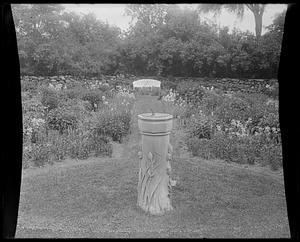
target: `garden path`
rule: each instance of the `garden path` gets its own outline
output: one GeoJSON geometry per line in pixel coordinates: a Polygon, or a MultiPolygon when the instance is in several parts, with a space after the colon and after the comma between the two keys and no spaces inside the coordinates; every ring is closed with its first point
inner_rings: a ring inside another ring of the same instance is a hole
{"type": "MultiPolygon", "coordinates": [[[[112,157],[117,158],[122,158],[126,157],[131,158],[135,155],[136,156],[139,144],[141,138],[138,129],[138,114],[144,113],[151,112],[151,108],[155,112],[163,112],[170,113],[167,106],[161,101],[157,100],[157,96],[139,96],[133,107],[132,114],[133,112],[132,118],[131,133],[124,143],[120,144],[116,143],[113,144],[113,153],[112,157]]],[[[191,157],[183,141],[184,132],[178,127],[175,119],[173,125],[173,131],[170,137],[171,143],[175,149],[174,150],[174,157],[187,158],[191,157]]]]}

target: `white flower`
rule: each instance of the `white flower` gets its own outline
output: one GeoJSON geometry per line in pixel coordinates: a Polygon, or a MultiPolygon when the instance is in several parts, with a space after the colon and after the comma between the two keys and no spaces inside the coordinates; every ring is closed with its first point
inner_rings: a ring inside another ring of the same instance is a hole
{"type": "Polygon", "coordinates": [[[25,129],[25,133],[29,135],[32,133],[33,129],[31,127],[27,127],[29,128],[25,129]]]}
{"type": "Polygon", "coordinates": [[[31,151],[32,149],[33,148],[29,145],[30,146],[25,146],[24,148],[25,152],[26,150],[31,151]]]}
{"type": "Polygon", "coordinates": [[[45,120],[40,118],[36,119],[38,118],[33,118],[31,121],[34,126],[39,126],[45,123],[45,120]]]}

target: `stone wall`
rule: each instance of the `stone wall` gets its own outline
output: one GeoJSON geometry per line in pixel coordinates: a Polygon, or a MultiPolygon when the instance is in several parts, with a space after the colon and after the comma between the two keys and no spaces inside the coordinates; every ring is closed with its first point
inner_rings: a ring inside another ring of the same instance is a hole
{"type": "Polygon", "coordinates": [[[186,81],[192,81],[196,82],[205,87],[212,87],[224,90],[225,91],[231,91],[254,92],[260,92],[274,85],[278,81],[275,79],[241,79],[219,78],[200,78],[172,77],[167,78],[161,77],[133,77],[135,76],[126,77],[122,75],[117,76],[105,76],[88,78],[72,76],[51,76],[47,77],[41,76],[22,76],[21,79],[23,81],[31,81],[56,86],[63,88],[67,87],[74,84],[75,82],[79,82],[83,84],[91,87],[99,85],[108,85],[112,87],[115,87],[119,85],[125,85],[132,88],[132,82],[139,79],[148,78],[155,79],[161,81],[162,88],[170,88],[170,86],[176,86],[179,82],[186,81]]]}

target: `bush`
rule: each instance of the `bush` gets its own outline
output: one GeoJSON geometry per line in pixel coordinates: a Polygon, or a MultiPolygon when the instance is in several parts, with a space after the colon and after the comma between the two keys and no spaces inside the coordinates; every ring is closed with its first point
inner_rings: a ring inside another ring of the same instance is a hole
{"type": "Polygon", "coordinates": [[[81,82],[77,80],[73,80],[72,78],[72,81],[70,81],[66,84],[67,88],[66,90],[71,89],[76,89],[74,90],[80,89],[84,89],[84,84],[81,82]]]}
{"type": "Polygon", "coordinates": [[[101,91],[97,90],[87,90],[81,94],[81,99],[85,101],[89,101],[89,102],[91,106],[93,111],[96,111],[101,103],[102,103],[102,99],[103,93],[101,91]]]}
{"type": "Polygon", "coordinates": [[[53,109],[48,113],[48,114],[46,118],[46,122],[49,129],[56,130],[60,132],[62,135],[64,131],[71,128],[71,129],[75,129],[77,125],[78,120],[77,115],[79,114],[74,113],[74,111],[69,108],[65,107],[61,107],[53,109]]]}
{"type": "Polygon", "coordinates": [[[69,153],[71,158],[82,159],[86,159],[88,158],[91,151],[90,139],[89,138],[89,133],[81,130],[69,130],[69,153]]]}
{"type": "Polygon", "coordinates": [[[283,165],[282,162],[282,146],[280,145],[270,145],[262,147],[261,156],[261,164],[270,166],[272,170],[278,170],[283,165]]]}
{"type": "Polygon", "coordinates": [[[56,161],[60,161],[66,158],[69,154],[69,144],[70,140],[68,135],[64,134],[65,135],[59,135],[60,134],[54,131],[48,133],[48,143],[50,146],[51,153],[52,159],[56,161]]]}
{"type": "Polygon", "coordinates": [[[59,98],[57,93],[58,92],[48,87],[44,86],[43,86],[39,89],[41,93],[41,102],[47,109],[49,111],[58,107],[59,103],[59,98]]]}
{"type": "Polygon", "coordinates": [[[191,151],[193,156],[197,156],[205,159],[209,159],[213,158],[213,155],[211,151],[211,144],[210,140],[206,139],[201,139],[194,137],[193,138],[189,138],[187,141],[187,146],[189,151],[191,151]]]}
{"type": "Polygon", "coordinates": [[[220,124],[227,126],[231,123],[231,120],[240,120],[244,122],[250,118],[251,116],[251,111],[250,106],[245,100],[238,98],[232,97],[227,97],[223,99],[223,103],[217,108],[215,113],[220,124]]]}
{"type": "Polygon", "coordinates": [[[113,148],[111,143],[110,142],[109,138],[101,135],[97,135],[97,134],[92,136],[92,148],[95,152],[95,157],[102,156],[102,155],[111,157],[112,156],[113,148]]]}
{"type": "Polygon", "coordinates": [[[80,98],[85,91],[86,91],[83,87],[77,86],[74,87],[69,89],[67,89],[63,90],[63,92],[67,98],[72,99],[76,99],[80,98]]]}
{"type": "Polygon", "coordinates": [[[45,113],[45,109],[46,109],[41,102],[37,97],[33,97],[33,98],[25,100],[22,100],[22,110],[23,116],[28,115],[33,118],[33,117],[37,118],[41,118],[43,117],[45,113]]]}
{"type": "Polygon", "coordinates": [[[234,162],[242,164],[253,163],[253,157],[248,154],[252,152],[249,152],[247,150],[249,147],[247,143],[243,142],[243,139],[242,139],[238,137],[229,137],[223,134],[218,134],[214,135],[212,139],[208,142],[210,142],[210,146],[211,152],[215,158],[222,159],[228,162],[234,162]]]}
{"type": "Polygon", "coordinates": [[[109,85],[105,85],[103,84],[99,86],[98,89],[100,92],[105,93],[109,92],[111,88],[109,85]]]}
{"type": "Polygon", "coordinates": [[[191,119],[188,123],[188,129],[187,131],[189,135],[189,137],[196,137],[200,139],[210,139],[213,133],[214,122],[215,122],[213,118],[209,116],[206,116],[200,113],[191,118],[191,119]]]}
{"type": "Polygon", "coordinates": [[[217,92],[211,91],[205,91],[201,105],[202,106],[204,111],[207,115],[211,115],[213,111],[214,112],[223,102],[224,98],[222,95],[215,93],[217,92]]]}
{"type": "Polygon", "coordinates": [[[274,104],[269,104],[271,105],[267,105],[267,106],[264,111],[265,111],[263,115],[260,120],[259,125],[259,126],[264,127],[273,127],[278,128],[280,127],[279,120],[279,112],[278,107],[274,104]]]}
{"type": "Polygon", "coordinates": [[[37,144],[33,144],[31,145],[31,149],[30,151],[26,153],[25,160],[26,160],[33,163],[34,165],[39,167],[43,166],[51,161],[50,159],[51,151],[49,147],[46,143],[39,143],[37,144]]]}
{"type": "Polygon", "coordinates": [[[31,145],[32,144],[28,143],[23,142],[23,146],[22,161],[22,167],[25,169],[29,167],[30,166],[31,152],[31,145]]]}
{"type": "Polygon", "coordinates": [[[92,118],[88,118],[78,123],[78,128],[75,130],[68,130],[68,136],[66,136],[69,141],[68,147],[68,151],[71,158],[84,159],[88,158],[93,151],[95,156],[112,156],[112,146],[109,138],[98,134],[93,127],[94,124],[92,118]]]}
{"type": "Polygon", "coordinates": [[[94,124],[94,132],[98,135],[112,137],[113,141],[117,141],[121,142],[123,137],[127,135],[129,132],[130,128],[131,114],[126,110],[120,110],[112,111],[106,110],[97,114],[95,123],[94,124]]]}
{"type": "Polygon", "coordinates": [[[259,121],[263,116],[265,112],[266,107],[267,107],[266,103],[268,99],[269,98],[265,95],[260,93],[241,93],[241,92],[235,94],[235,97],[242,99],[248,103],[250,109],[249,111],[252,119],[252,123],[254,126],[258,124],[259,121]]]}
{"type": "Polygon", "coordinates": [[[163,89],[166,90],[172,89],[175,90],[177,86],[177,83],[172,81],[165,80],[164,79],[161,83],[163,89]]]}
{"type": "Polygon", "coordinates": [[[41,130],[37,130],[33,123],[33,119],[39,120],[43,120],[44,118],[45,112],[45,108],[42,104],[38,99],[34,97],[34,98],[27,100],[22,101],[22,105],[23,127],[23,142],[25,142],[29,141],[32,137],[33,133],[35,133],[41,130]]]}
{"type": "Polygon", "coordinates": [[[190,81],[186,81],[188,82],[183,82],[179,83],[176,89],[179,95],[178,94],[177,98],[181,98],[187,102],[187,104],[189,104],[192,106],[198,106],[201,102],[204,95],[204,89],[197,83],[190,81]]]}
{"type": "Polygon", "coordinates": [[[282,154],[281,145],[264,145],[260,140],[253,137],[246,137],[228,136],[222,133],[218,133],[209,140],[207,139],[190,138],[187,142],[187,146],[194,156],[199,156],[206,159],[216,158],[221,159],[228,162],[233,162],[241,164],[250,164],[259,163],[263,165],[270,165],[273,170],[275,170],[282,166],[282,154]]]}
{"type": "Polygon", "coordinates": [[[37,89],[37,83],[36,81],[28,80],[21,79],[21,91],[23,92],[27,92],[34,93],[37,89]]]}
{"type": "Polygon", "coordinates": [[[279,96],[279,85],[278,80],[274,79],[272,79],[269,84],[268,87],[265,88],[261,91],[265,94],[271,98],[276,99],[278,100],[279,96]]]}

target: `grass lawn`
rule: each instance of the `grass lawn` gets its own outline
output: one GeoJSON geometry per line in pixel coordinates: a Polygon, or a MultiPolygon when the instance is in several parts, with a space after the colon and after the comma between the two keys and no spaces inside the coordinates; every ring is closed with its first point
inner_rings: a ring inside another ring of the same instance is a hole
{"type": "MultiPolygon", "coordinates": [[[[97,158],[81,161],[68,160],[49,167],[23,170],[19,216],[16,238],[69,238],[78,237],[101,238],[107,237],[146,238],[174,237],[181,238],[286,238],[290,236],[287,217],[283,178],[280,173],[273,173],[256,167],[248,168],[240,165],[230,164],[218,161],[208,161],[197,158],[175,156],[172,165],[173,171],[178,180],[178,184],[172,190],[171,199],[174,210],[162,216],[153,216],[146,214],[137,207],[138,159],[136,155],[138,148],[139,135],[137,129],[136,117],[133,123],[131,137],[118,152],[122,152],[121,156],[116,155],[111,158],[97,158]]],[[[137,113],[150,112],[150,107],[156,112],[164,110],[160,103],[150,96],[141,98],[134,106],[134,117],[137,113]]]]}

